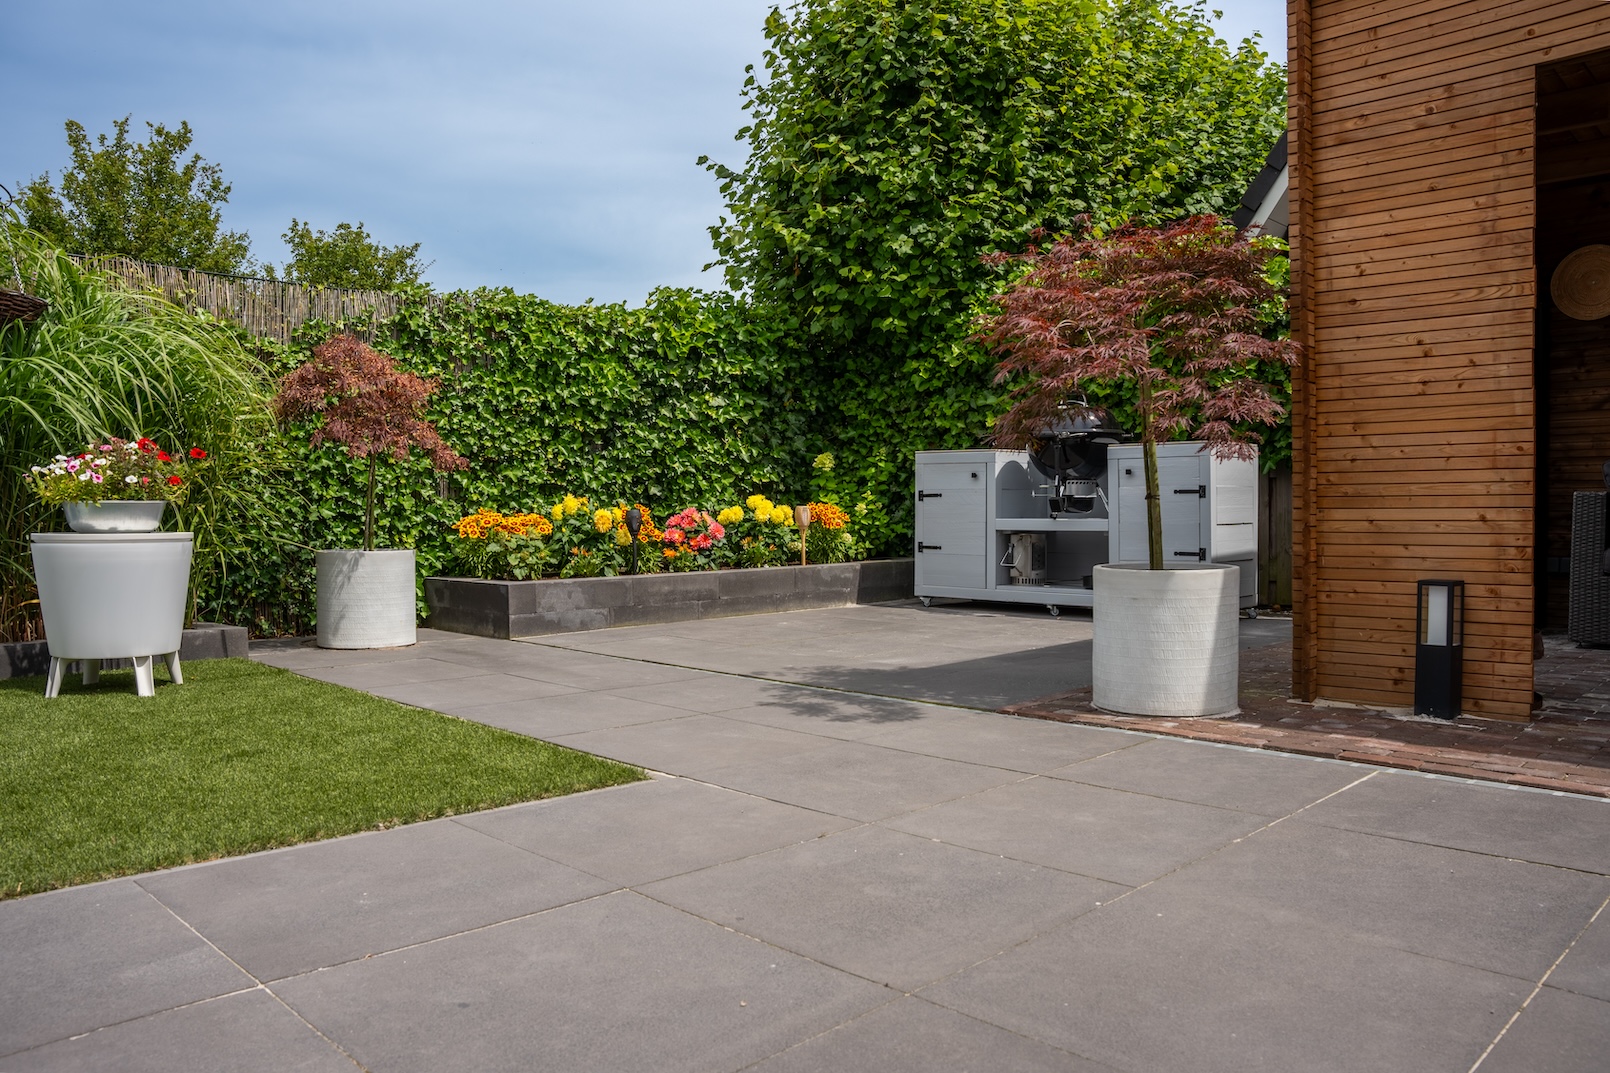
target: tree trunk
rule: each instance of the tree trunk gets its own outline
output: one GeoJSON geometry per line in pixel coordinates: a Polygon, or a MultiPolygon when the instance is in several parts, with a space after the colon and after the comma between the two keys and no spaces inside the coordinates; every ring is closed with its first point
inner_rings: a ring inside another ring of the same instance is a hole
{"type": "Polygon", "coordinates": [[[369,458],[369,469],[366,502],[364,537],[364,551],[374,551],[373,530],[377,459],[372,453],[369,458]]]}
{"type": "Polygon", "coordinates": [[[1144,469],[1149,566],[1153,570],[1163,570],[1164,566],[1160,487],[1156,440],[1150,419],[1150,385],[1142,385],[1139,411],[1142,419],[1142,446],[1144,469]]]}

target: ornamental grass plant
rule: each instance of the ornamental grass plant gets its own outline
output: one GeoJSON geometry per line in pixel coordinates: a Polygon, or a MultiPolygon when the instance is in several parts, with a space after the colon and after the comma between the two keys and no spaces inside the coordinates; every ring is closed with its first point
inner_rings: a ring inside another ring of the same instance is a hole
{"type": "Polygon", "coordinates": [[[110,442],[109,437],[188,446],[206,453],[207,464],[167,516],[167,527],[195,533],[190,600],[247,553],[246,518],[262,512],[247,478],[274,449],[267,380],[232,329],[173,305],[158,295],[136,291],[113,276],[80,265],[33,233],[2,220],[27,291],[48,301],[48,309],[35,321],[0,324],[0,640],[27,640],[40,634],[28,539],[31,532],[61,529],[60,515],[30,481],[32,465],[110,442]]]}

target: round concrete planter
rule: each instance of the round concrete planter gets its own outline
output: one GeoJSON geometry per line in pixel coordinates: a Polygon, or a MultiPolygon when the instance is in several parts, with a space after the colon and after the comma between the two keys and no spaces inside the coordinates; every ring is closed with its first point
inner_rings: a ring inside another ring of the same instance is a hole
{"type": "Polygon", "coordinates": [[[74,534],[52,533],[32,535],[32,554],[50,655],[59,660],[90,660],[152,656],[180,650],[192,549],[191,533],[107,534],[74,534]]]}
{"type": "Polygon", "coordinates": [[[1225,715],[1237,711],[1239,666],[1239,568],[1228,564],[1207,564],[1154,571],[1141,564],[1107,564],[1094,567],[1093,704],[1102,710],[1124,714],[1173,717],[1225,715]]]}
{"type": "Polygon", "coordinates": [[[159,528],[167,503],[163,500],[106,500],[98,502],[71,502],[63,504],[65,519],[70,529],[77,533],[137,533],[154,532],[159,528]]]}
{"type": "Polygon", "coordinates": [[[316,640],[319,647],[339,649],[385,648],[412,645],[416,640],[416,584],[414,550],[375,550],[326,550],[317,552],[317,617],[316,640]]]}

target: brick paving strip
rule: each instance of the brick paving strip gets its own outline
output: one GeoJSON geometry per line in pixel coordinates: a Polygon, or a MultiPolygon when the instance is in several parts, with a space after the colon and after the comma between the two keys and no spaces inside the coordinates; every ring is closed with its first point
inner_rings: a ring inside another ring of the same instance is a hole
{"type": "Polygon", "coordinates": [[[1089,687],[1036,699],[1002,709],[1006,713],[1036,718],[1125,729],[1610,798],[1610,651],[1579,649],[1563,639],[1549,639],[1546,658],[1537,661],[1534,680],[1545,699],[1531,724],[1469,718],[1452,721],[1405,717],[1360,708],[1319,706],[1290,699],[1291,647],[1288,641],[1241,652],[1240,714],[1230,718],[1166,719],[1112,715],[1093,708],[1089,687]]]}

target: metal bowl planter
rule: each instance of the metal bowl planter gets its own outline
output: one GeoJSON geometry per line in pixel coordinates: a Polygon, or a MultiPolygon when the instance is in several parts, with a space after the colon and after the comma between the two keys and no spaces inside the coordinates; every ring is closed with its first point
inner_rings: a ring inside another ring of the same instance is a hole
{"type": "Polygon", "coordinates": [[[415,552],[409,549],[363,550],[340,549],[319,551],[316,556],[317,590],[316,644],[321,648],[358,649],[410,646],[416,642],[417,624],[415,552]]]}
{"type": "Polygon", "coordinates": [[[1183,718],[1234,714],[1238,709],[1239,651],[1239,567],[1212,563],[1151,570],[1145,563],[1101,564],[1094,568],[1094,621],[1092,699],[1097,708],[1113,713],[1183,718]]]}
{"type": "Polygon", "coordinates": [[[70,529],[77,533],[136,533],[155,532],[160,526],[167,504],[166,500],[104,500],[97,502],[70,502],[63,504],[65,519],[70,529]]]}
{"type": "Polygon", "coordinates": [[[45,533],[32,535],[32,555],[50,655],[46,697],[56,697],[68,661],[85,661],[85,683],[94,681],[101,660],[133,658],[138,695],[154,696],[152,656],[164,656],[174,683],[181,683],[178,655],[183,633],[185,604],[193,546],[191,533],[45,533]]]}

